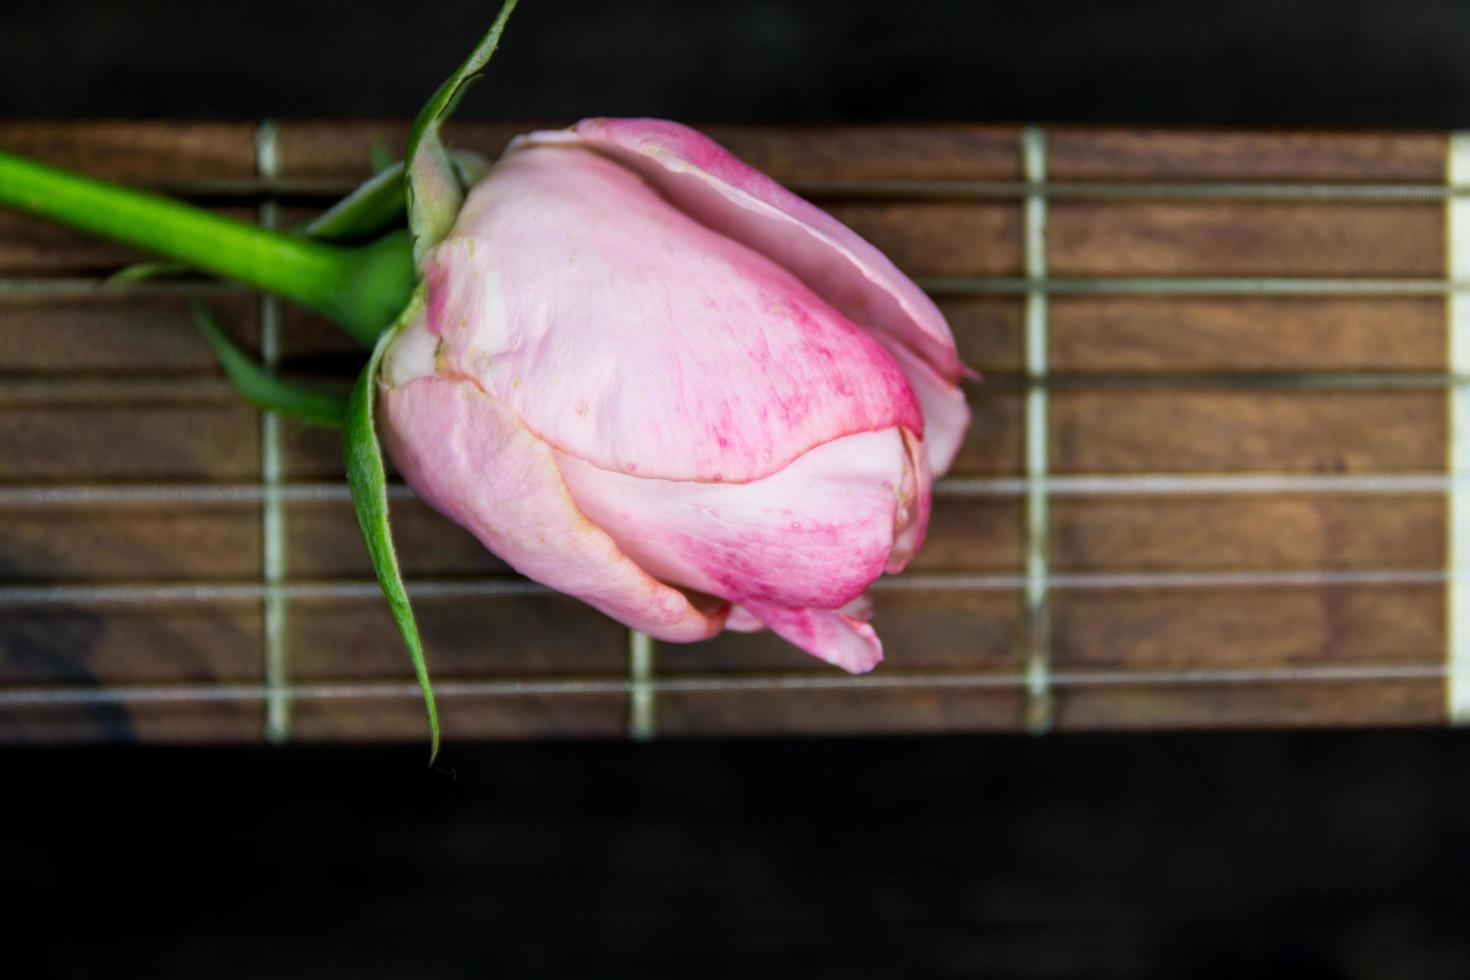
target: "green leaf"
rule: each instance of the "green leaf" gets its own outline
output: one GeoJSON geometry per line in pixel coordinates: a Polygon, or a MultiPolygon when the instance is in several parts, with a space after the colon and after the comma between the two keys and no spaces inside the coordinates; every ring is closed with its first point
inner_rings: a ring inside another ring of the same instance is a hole
{"type": "Polygon", "coordinates": [[[232,342],[209,310],[201,301],[195,300],[191,304],[196,323],[229,379],[241,395],[250,403],[263,410],[303,419],[309,422],[335,427],[342,426],[347,406],[347,399],[336,393],[295,385],[270,372],[249,357],[232,342]]]}
{"type": "Polygon", "coordinates": [[[431,735],[430,765],[437,758],[440,742],[438,715],[418,630],[403,582],[390,531],[384,462],[374,423],[377,373],[384,353],[393,339],[420,311],[424,302],[424,290],[420,286],[393,326],[384,331],[349,397],[344,432],[344,451],[351,495],[361,530],[379,582],[410,655],[423,694],[431,735]]]}
{"type": "Polygon", "coordinates": [[[505,0],[498,16],[469,57],[436,91],[417,116],[411,129],[405,156],[407,163],[406,198],[416,260],[447,235],[463,203],[464,187],[440,136],[441,125],[454,110],[468,85],[486,65],[494,52],[509,16],[515,8],[517,0],[505,0]]]}

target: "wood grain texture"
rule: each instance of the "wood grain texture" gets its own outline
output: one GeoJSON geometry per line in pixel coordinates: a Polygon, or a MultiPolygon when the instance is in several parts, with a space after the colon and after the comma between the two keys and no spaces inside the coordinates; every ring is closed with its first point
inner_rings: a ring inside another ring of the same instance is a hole
{"type": "Polygon", "coordinates": [[[1438,133],[1371,132],[1288,132],[1169,129],[1114,129],[1067,126],[1048,129],[1048,171],[1053,180],[1292,181],[1385,182],[1440,182],[1443,178],[1447,139],[1438,133]]]}
{"type": "Polygon", "coordinates": [[[1446,433],[1444,391],[1281,391],[1238,389],[1224,390],[1065,390],[1052,396],[1051,469],[1068,473],[1188,472],[1258,472],[1341,473],[1431,471],[1443,468],[1446,433]]]}
{"type": "Polygon", "coordinates": [[[1382,495],[1265,494],[1249,496],[1101,497],[1056,499],[1052,505],[1052,567],[1064,571],[1393,569],[1439,567],[1446,561],[1443,498],[1435,495],[1382,495]]]}
{"type": "MultiPolygon", "coordinates": [[[[1049,469],[1060,475],[1442,474],[1448,435],[1444,386],[1398,381],[1446,371],[1445,301],[1438,297],[1087,296],[1053,296],[1049,307],[1049,469]]],[[[110,488],[251,486],[261,478],[260,418],[226,392],[176,290],[49,292],[0,288],[0,586],[260,583],[263,534],[259,498],[207,503],[6,503],[8,490],[83,485],[110,488]]],[[[1057,728],[1069,730],[1444,723],[1444,684],[1438,677],[1303,680],[1273,673],[1341,667],[1434,670],[1446,653],[1443,585],[1177,586],[1056,588],[1051,597],[1057,728]],[[1225,670],[1253,676],[1250,682],[1191,683],[1185,674],[1225,670]]],[[[656,726],[666,736],[1021,730],[1025,710],[1019,659],[1029,640],[1020,581],[1026,548],[1024,498],[1014,489],[940,493],[927,542],[906,579],[874,591],[887,660],[872,683],[845,680],[768,634],[727,634],[701,645],[656,647],[656,726]]],[[[153,602],[0,603],[0,742],[122,741],[229,742],[264,738],[262,602],[250,597],[153,602]],[[224,683],[242,687],[233,700],[107,701],[105,693],[149,686],[206,692],[224,683]],[[5,694],[41,690],[105,692],[92,704],[17,704],[5,694]]],[[[1447,504],[1438,492],[1348,494],[1314,491],[1163,496],[1114,492],[1051,499],[1050,567],[1065,575],[1312,572],[1444,569],[1447,504]]],[[[1064,199],[1048,204],[1048,262],[1053,276],[1441,277],[1446,264],[1443,206],[1437,203],[1064,199]]],[[[797,128],[715,125],[709,132],[755,166],[802,188],[917,277],[969,280],[1022,275],[1023,220],[1018,197],[950,193],[925,199],[876,182],[1019,181],[1019,129],[1010,126],[901,125],[797,128]]],[[[548,594],[419,599],[417,606],[435,676],[467,686],[440,699],[449,738],[622,737],[629,722],[627,631],[577,602],[548,594]],[[585,680],[603,685],[588,693],[515,692],[516,683],[585,680]]],[[[168,188],[248,218],[267,191],[284,189],[283,220],[294,222],[364,176],[374,141],[400,149],[407,124],[367,120],[282,124],[278,184],[257,178],[252,124],[0,123],[0,146],[110,177],[168,188]]],[[[1061,181],[1440,183],[1446,140],[1437,134],[1162,131],[1065,127],[1047,130],[1048,176],[1061,181]]],[[[291,738],[327,740],[421,739],[424,721],[390,617],[370,591],[350,597],[287,599],[288,682],[338,694],[291,701],[291,738]],[[367,694],[343,685],[399,685],[367,694]]],[[[1024,473],[1023,297],[939,293],[964,360],[987,377],[965,387],[975,420],[953,471],[959,482],[1015,479],[1024,473]]],[[[367,583],[371,574],[346,500],[328,497],[285,504],[287,584],[367,583]]],[[[401,557],[410,580],[516,582],[508,567],[417,500],[394,501],[401,557]]],[[[0,213],[0,280],[95,279],[133,257],[130,252],[0,213]]],[[[363,352],[313,315],[284,310],[282,365],[293,376],[340,384],[357,372],[363,352]]],[[[286,425],[283,458],[288,482],[335,484],[341,480],[340,448],[332,431],[286,425]]],[[[208,300],[246,347],[259,344],[260,305],[245,292],[224,290],[208,300]]],[[[475,123],[451,127],[451,141],[494,157],[526,123],[475,123]]]]}
{"type": "Polygon", "coordinates": [[[1438,276],[1444,269],[1443,208],[1438,204],[1251,203],[1249,220],[1242,220],[1242,203],[1233,202],[1059,201],[1048,212],[1049,273],[1056,276],[1271,276],[1387,277],[1438,276]]]}

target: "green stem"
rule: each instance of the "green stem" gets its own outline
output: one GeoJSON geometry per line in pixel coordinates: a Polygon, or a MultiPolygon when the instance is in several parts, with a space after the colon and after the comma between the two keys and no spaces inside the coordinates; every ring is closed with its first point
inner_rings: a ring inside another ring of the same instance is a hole
{"type": "Polygon", "coordinates": [[[409,301],[417,279],[407,232],[397,232],[363,246],[348,248],[325,245],[239,221],[171,199],[101,181],[0,151],[0,203],[39,217],[188,263],[192,267],[299,302],[325,315],[369,347],[409,301]]]}

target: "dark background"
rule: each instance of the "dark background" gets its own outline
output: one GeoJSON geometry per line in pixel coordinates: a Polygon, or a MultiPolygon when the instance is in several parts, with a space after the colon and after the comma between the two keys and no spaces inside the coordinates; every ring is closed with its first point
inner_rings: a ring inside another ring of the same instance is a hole
{"type": "MultiPolygon", "coordinates": [[[[0,754],[0,887],[15,906],[0,923],[0,962],[17,976],[281,977],[800,976],[817,977],[1462,977],[1470,974],[1466,892],[1470,871],[1470,736],[1446,731],[652,744],[449,745],[444,758],[455,777],[423,768],[423,746],[269,750],[9,750],[0,754]]],[[[466,116],[568,119],[587,113],[666,115],[694,120],[846,121],[911,118],[1447,128],[1470,125],[1470,4],[1459,1],[901,3],[864,0],[523,0],[501,53],[463,108],[466,116]]],[[[273,0],[236,4],[0,0],[0,117],[410,116],[493,16],[493,3],[273,0]]]]}
{"type": "MultiPolygon", "coordinates": [[[[1017,2],[894,0],[523,0],[490,72],[461,110],[467,116],[535,119],[638,114],[713,121],[783,120],[937,119],[1448,127],[1470,124],[1470,7],[1461,0],[1175,0],[1024,0],[1017,2]]],[[[435,86],[460,62],[498,9],[498,0],[255,0],[243,5],[178,0],[3,0],[0,4],[0,116],[141,117],[412,116],[435,86]]]]}

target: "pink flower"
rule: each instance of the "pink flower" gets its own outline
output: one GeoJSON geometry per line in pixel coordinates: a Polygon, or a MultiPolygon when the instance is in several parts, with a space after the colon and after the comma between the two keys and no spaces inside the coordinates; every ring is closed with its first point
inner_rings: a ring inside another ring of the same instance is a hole
{"type": "Polygon", "coordinates": [[[970,418],[957,384],[963,372],[946,323],[933,303],[880,253],[843,225],[687,127],[658,120],[590,119],[569,130],[521,136],[470,194],[450,236],[426,255],[427,309],[388,349],[381,376],[380,421],[389,453],[418,494],[522,573],[659,639],[692,642],[722,630],[767,627],[809,653],[856,673],[882,660],[881,644],[866,618],[863,592],[880,573],[902,570],[925,536],[931,477],[948,469],[970,418]]]}

